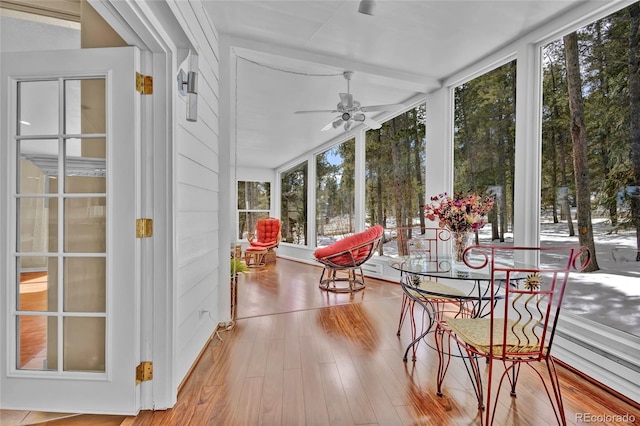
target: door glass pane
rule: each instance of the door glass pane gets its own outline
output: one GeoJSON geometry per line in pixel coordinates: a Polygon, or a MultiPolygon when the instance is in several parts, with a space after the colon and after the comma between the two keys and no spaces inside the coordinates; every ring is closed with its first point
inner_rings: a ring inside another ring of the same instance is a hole
{"type": "Polygon", "coordinates": [[[22,253],[34,252],[39,253],[57,251],[57,200],[48,198],[36,197],[34,198],[21,198],[16,200],[18,226],[19,232],[17,236],[17,243],[18,251],[22,253]]]}
{"type": "Polygon", "coordinates": [[[94,258],[80,257],[78,258],[65,258],[64,263],[64,308],[65,312],[105,312],[106,306],[106,258],[94,258]]]}
{"type": "Polygon", "coordinates": [[[65,80],[64,90],[65,92],[65,133],[70,134],[105,133],[106,126],[105,79],[101,78],[99,79],[65,80]]]}
{"type": "Polygon", "coordinates": [[[97,253],[106,251],[106,198],[102,197],[87,197],[85,198],[69,198],[65,199],[64,227],[65,228],[64,251],[70,253],[97,253]]]}
{"type": "Polygon", "coordinates": [[[65,152],[64,159],[65,177],[65,193],[106,193],[106,183],[105,138],[99,139],[69,139],[65,141],[65,152]]]}
{"type": "Polygon", "coordinates": [[[35,257],[23,256],[18,259],[21,269],[35,271],[33,272],[21,272],[19,275],[17,297],[18,295],[18,305],[17,307],[19,311],[51,312],[57,310],[57,289],[51,285],[55,285],[55,280],[49,282],[47,269],[49,262],[56,262],[58,258],[50,257],[35,257]]]}
{"type": "Polygon", "coordinates": [[[56,368],[55,362],[53,363],[49,362],[47,358],[47,346],[57,347],[56,333],[47,333],[47,317],[40,315],[26,316],[28,315],[19,315],[17,319],[18,345],[17,368],[25,370],[50,370],[56,368]]]}
{"type": "Polygon", "coordinates": [[[15,306],[17,312],[16,321],[15,363],[18,369],[43,371],[60,369],[77,372],[105,372],[106,302],[107,289],[106,272],[106,138],[105,78],[20,82],[16,107],[19,120],[15,162],[17,171],[14,195],[16,214],[16,249],[20,255],[14,258],[17,272],[15,306]],[[72,312],[88,316],[67,316],[72,312]],[[57,184],[63,176],[64,187],[57,184]],[[65,135],[58,124],[63,123],[65,135]],[[59,228],[65,230],[60,236],[59,228]],[[28,140],[29,135],[38,135],[28,140]]]}
{"type": "Polygon", "coordinates": [[[58,80],[51,81],[40,81],[18,82],[18,89],[19,104],[18,109],[18,135],[53,135],[58,133],[58,119],[59,113],[58,100],[59,96],[58,89],[58,80]]]}
{"type": "Polygon", "coordinates": [[[18,142],[18,166],[19,172],[17,181],[19,194],[45,194],[50,193],[50,181],[57,178],[58,172],[58,139],[53,139],[43,140],[22,140],[18,142]]]}
{"type": "Polygon", "coordinates": [[[64,371],[105,372],[105,318],[101,317],[65,317],[63,321],[64,332],[63,347],[64,371]]]}

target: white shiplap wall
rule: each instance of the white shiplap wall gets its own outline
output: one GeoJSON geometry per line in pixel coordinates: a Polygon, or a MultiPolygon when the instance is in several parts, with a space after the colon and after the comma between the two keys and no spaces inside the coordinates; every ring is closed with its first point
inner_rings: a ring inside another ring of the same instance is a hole
{"type": "MultiPolygon", "coordinates": [[[[196,123],[187,121],[185,97],[178,96],[176,103],[176,145],[175,160],[176,180],[175,184],[176,254],[177,281],[176,286],[176,364],[175,373],[178,384],[183,380],[220,321],[218,309],[219,277],[219,189],[220,172],[218,126],[219,122],[219,68],[217,34],[202,9],[200,2],[178,2],[174,12],[195,50],[190,53],[198,55],[198,114],[196,123]]],[[[188,71],[190,60],[188,56],[178,67],[188,71]]]]}

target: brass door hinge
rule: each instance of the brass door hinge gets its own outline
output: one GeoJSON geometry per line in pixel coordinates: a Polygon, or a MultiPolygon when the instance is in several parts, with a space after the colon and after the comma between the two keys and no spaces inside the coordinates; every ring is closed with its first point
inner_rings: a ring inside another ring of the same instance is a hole
{"type": "Polygon", "coordinates": [[[144,381],[148,381],[153,379],[153,363],[150,361],[142,361],[136,368],[136,385],[144,381]]]}
{"type": "Polygon", "coordinates": [[[136,89],[139,93],[147,95],[148,94],[153,94],[153,76],[146,76],[136,72],[136,89]]]}
{"type": "Polygon", "coordinates": [[[136,238],[147,238],[152,237],[153,233],[153,219],[147,218],[140,218],[136,220],[136,238]]]}

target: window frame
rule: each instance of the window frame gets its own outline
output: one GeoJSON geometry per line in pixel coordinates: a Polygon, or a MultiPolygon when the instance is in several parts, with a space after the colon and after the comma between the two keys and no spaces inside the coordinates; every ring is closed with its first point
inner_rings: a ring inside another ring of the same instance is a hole
{"type": "MultiPolygon", "coordinates": [[[[266,213],[266,217],[270,217],[272,209],[271,208],[273,201],[273,195],[272,182],[263,180],[264,181],[256,180],[244,179],[242,180],[237,180],[235,187],[236,211],[235,215],[236,225],[235,241],[241,241],[247,238],[246,236],[242,237],[240,235],[241,230],[240,227],[240,214],[244,213],[248,214],[253,213],[266,213]],[[268,185],[269,187],[269,192],[268,209],[241,209],[238,205],[240,201],[239,192],[239,187],[241,183],[249,183],[251,182],[268,185]]],[[[247,228],[247,237],[253,230],[247,228]]]]}

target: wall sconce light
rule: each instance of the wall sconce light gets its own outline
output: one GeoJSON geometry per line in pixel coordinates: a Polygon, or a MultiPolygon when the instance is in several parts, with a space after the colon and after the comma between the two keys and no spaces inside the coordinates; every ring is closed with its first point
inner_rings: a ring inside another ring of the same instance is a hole
{"type": "Polygon", "coordinates": [[[195,71],[184,72],[181,68],[177,75],[178,90],[181,96],[187,96],[186,109],[186,119],[193,122],[197,121],[197,80],[198,76],[195,71]]]}
{"type": "Polygon", "coordinates": [[[185,71],[181,69],[178,73],[178,89],[181,95],[185,95],[189,93],[197,94],[197,73],[194,71],[185,72],[185,71]]]}

